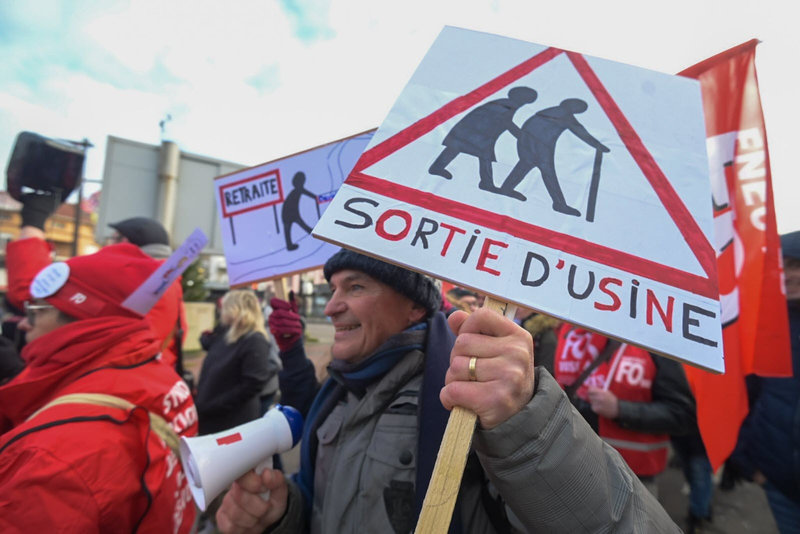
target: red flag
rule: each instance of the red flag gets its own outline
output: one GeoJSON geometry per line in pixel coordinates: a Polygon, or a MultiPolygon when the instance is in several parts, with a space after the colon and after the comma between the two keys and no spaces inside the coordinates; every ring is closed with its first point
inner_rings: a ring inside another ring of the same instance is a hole
{"type": "Polygon", "coordinates": [[[706,118],[707,140],[714,206],[715,230],[722,309],[725,374],[716,375],[685,365],[688,378],[697,399],[699,427],[712,465],[715,469],[725,461],[735,446],[741,422],[747,414],[748,407],[744,376],[751,373],[767,376],[792,376],[790,341],[779,242],[772,193],[767,142],[755,70],[755,49],[758,41],[754,39],[703,61],[679,73],[700,80],[706,118]]]}

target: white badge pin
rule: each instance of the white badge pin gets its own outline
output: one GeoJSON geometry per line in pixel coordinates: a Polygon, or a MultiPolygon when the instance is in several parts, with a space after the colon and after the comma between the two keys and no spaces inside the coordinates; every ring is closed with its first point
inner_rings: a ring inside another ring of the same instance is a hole
{"type": "Polygon", "coordinates": [[[31,294],[34,298],[46,298],[56,293],[66,282],[69,276],[70,270],[68,265],[63,262],[58,262],[50,265],[40,271],[36,276],[31,284],[30,290],[31,294]]]}

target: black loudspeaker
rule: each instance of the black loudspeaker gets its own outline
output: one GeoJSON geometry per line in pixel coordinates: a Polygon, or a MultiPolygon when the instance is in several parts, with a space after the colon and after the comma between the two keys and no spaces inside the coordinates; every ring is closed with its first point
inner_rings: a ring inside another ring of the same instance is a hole
{"type": "Polygon", "coordinates": [[[36,190],[58,193],[63,202],[80,182],[85,157],[83,147],[66,141],[53,140],[32,132],[20,132],[17,137],[6,171],[8,192],[13,198],[20,200],[23,186],[36,190]]]}

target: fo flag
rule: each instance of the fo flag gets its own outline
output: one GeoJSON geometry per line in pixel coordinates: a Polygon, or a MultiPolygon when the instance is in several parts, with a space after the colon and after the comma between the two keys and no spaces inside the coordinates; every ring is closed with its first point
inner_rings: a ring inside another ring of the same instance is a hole
{"type": "Polygon", "coordinates": [[[720,296],[722,310],[725,375],[715,375],[690,366],[684,366],[697,399],[699,426],[712,464],[716,469],[734,449],[741,423],[749,410],[743,375],[754,373],[766,376],[790,376],[792,371],[787,311],[783,289],[779,239],[776,225],[766,136],[754,64],[756,40],[752,40],[708,59],[679,73],[700,80],[706,119],[708,156],[711,173],[720,296]]]}

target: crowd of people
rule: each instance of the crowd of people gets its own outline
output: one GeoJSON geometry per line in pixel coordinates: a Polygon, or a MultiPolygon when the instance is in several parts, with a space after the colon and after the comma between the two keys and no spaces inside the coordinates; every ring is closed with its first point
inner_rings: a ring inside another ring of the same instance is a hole
{"type": "MultiPolygon", "coordinates": [[[[172,285],[146,317],[127,309],[122,302],[170,255],[169,235],[158,222],[140,217],[115,223],[113,242],[96,253],[54,263],[42,229],[56,206],[52,195],[30,193],[23,198],[21,236],[7,246],[8,287],[6,305],[18,318],[4,324],[0,394],[0,532],[190,532],[207,523],[224,533],[289,532],[412,532],[419,517],[450,410],[457,405],[475,413],[478,419],[449,532],[680,532],[659,502],[656,477],[667,468],[670,446],[682,464],[691,489],[688,530],[700,532],[713,518],[711,507],[712,473],[697,426],[695,401],[681,366],[674,361],[529,310],[520,310],[513,321],[480,307],[481,294],[455,287],[442,295],[437,282],[427,276],[342,248],[323,267],[332,293],[324,311],[335,331],[326,381],[320,383],[305,346],[304,322],[294,300],[271,299],[266,320],[254,291],[230,290],[220,301],[218,326],[201,336],[205,355],[196,385],[184,372],[182,348],[186,327],[179,281],[172,285]],[[242,475],[199,520],[177,452],[178,437],[211,434],[257,419],[277,401],[300,410],[305,419],[298,472],[285,474],[280,467],[242,475]]],[[[800,523],[800,356],[800,231],[782,237],[795,377],[752,380],[750,414],[726,471],[763,484],[780,533],[796,532],[800,523]]]]}

